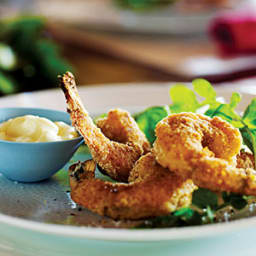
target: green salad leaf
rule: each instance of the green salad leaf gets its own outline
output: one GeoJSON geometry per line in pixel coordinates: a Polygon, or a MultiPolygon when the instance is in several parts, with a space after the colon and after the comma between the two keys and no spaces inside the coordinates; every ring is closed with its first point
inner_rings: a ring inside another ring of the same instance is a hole
{"type": "Polygon", "coordinates": [[[135,115],[135,119],[141,129],[146,135],[149,141],[153,144],[155,137],[155,130],[156,124],[170,113],[191,112],[197,113],[199,112],[211,117],[217,116],[231,123],[234,127],[239,128],[245,145],[251,150],[254,155],[256,161],[256,98],[252,100],[242,116],[236,112],[236,108],[241,100],[241,94],[234,92],[232,95],[229,103],[224,103],[221,99],[217,99],[217,95],[212,85],[207,81],[203,79],[196,79],[192,81],[193,89],[192,89],[185,85],[181,84],[176,84],[171,87],[169,92],[172,103],[168,106],[158,106],[149,108],[142,112],[135,115]]]}
{"type": "Polygon", "coordinates": [[[202,209],[209,207],[213,208],[214,210],[218,205],[218,199],[217,194],[207,189],[201,188],[199,188],[193,192],[192,203],[193,204],[202,209]]]}
{"type": "Polygon", "coordinates": [[[214,89],[208,81],[204,79],[196,79],[192,81],[192,83],[193,87],[196,93],[204,98],[205,98],[205,102],[201,103],[203,104],[206,104],[217,101],[216,100],[216,93],[214,89]]]}
{"type": "Polygon", "coordinates": [[[222,200],[219,200],[219,195],[207,189],[200,188],[194,192],[192,198],[192,206],[190,207],[182,208],[173,212],[168,215],[154,218],[147,220],[141,224],[140,224],[134,228],[158,228],[175,227],[190,226],[208,224],[214,223],[216,219],[216,215],[218,210],[228,206],[232,207],[237,210],[243,209],[248,203],[249,197],[232,193],[223,192],[221,195],[222,200]],[[224,203],[219,203],[221,201],[224,203]]]}
{"type": "Polygon", "coordinates": [[[183,208],[181,209],[176,211],[166,216],[162,216],[150,219],[135,227],[136,228],[151,228],[149,229],[156,228],[179,227],[185,226],[200,225],[202,224],[202,219],[200,214],[196,211],[190,208],[183,208]]]}
{"type": "MultiPolygon", "coordinates": [[[[155,141],[155,136],[154,132],[156,124],[170,113],[190,112],[199,113],[199,112],[211,117],[217,116],[227,121],[240,130],[243,139],[243,143],[249,148],[256,158],[256,98],[251,101],[242,116],[236,110],[237,107],[241,100],[241,94],[234,92],[231,97],[229,103],[225,103],[222,99],[217,98],[217,94],[211,84],[207,81],[203,79],[197,79],[192,82],[193,89],[181,84],[176,84],[170,88],[170,97],[173,103],[168,106],[161,107],[161,106],[149,108],[142,112],[135,115],[140,128],[145,132],[151,143],[155,141]]],[[[193,225],[199,225],[209,223],[214,223],[218,210],[228,206],[233,207],[233,209],[240,210],[248,205],[248,197],[231,193],[223,192],[221,196],[207,189],[200,188],[192,194],[192,206],[178,210],[167,216],[159,217],[150,220],[142,224],[140,227],[145,228],[168,227],[173,227],[193,225]]]]}
{"type": "Polygon", "coordinates": [[[172,101],[173,104],[170,107],[170,109],[172,113],[189,112],[196,112],[196,110],[200,107],[200,103],[198,101],[194,92],[186,86],[178,84],[170,88],[170,97],[172,101]]]}
{"type": "Polygon", "coordinates": [[[251,102],[246,109],[242,118],[244,123],[251,129],[256,129],[256,98],[254,98],[251,102]]]}
{"type": "MultiPolygon", "coordinates": [[[[251,150],[255,158],[256,154],[256,98],[251,101],[242,116],[236,110],[237,107],[241,100],[240,94],[235,92],[231,95],[229,103],[225,103],[222,99],[217,98],[217,94],[211,84],[207,81],[203,79],[197,79],[192,82],[193,89],[181,84],[176,84],[170,88],[170,97],[172,102],[171,105],[150,107],[141,112],[133,115],[140,128],[144,132],[148,139],[152,144],[155,140],[155,128],[158,122],[170,114],[173,113],[187,112],[202,113],[210,117],[217,116],[227,121],[240,130],[243,139],[243,143],[251,150]]],[[[232,207],[237,210],[243,209],[248,203],[249,197],[225,192],[220,195],[213,192],[207,189],[201,188],[193,192],[191,207],[183,208],[173,212],[166,216],[157,217],[146,221],[134,228],[148,228],[171,227],[175,227],[206,224],[214,223],[219,210],[228,207],[232,207]]]]}
{"type": "Polygon", "coordinates": [[[137,123],[140,128],[145,134],[150,143],[153,143],[155,140],[155,130],[154,132],[157,123],[161,120],[167,116],[171,113],[169,107],[170,106],[158,106],[154,107],[151,107],[142,112],[135,115],[134,116],[135,119],[137,123]]]}
{"type": "Polygon", "coordinates": [[[239,195],[234,193],[223,192],[222,195],[222,197],[225,203],[228,203],[234,207],[234,208],[239,210],[244,208],[247,204],[246,196],[245,198],[243,195],[239,195]]]}
{"type": "MultiPolygon", "coordinates": [[[[169,114],[171,113],[190,112],[199,113],[199,112],[211,117],[218,116],[233,124],[236,128],[242,128],[245,126],[241,121],[241,117],[234,111],[240,101],[242,97],[237,93],[233,93],[229,103],[224,103],[219,99],[218,99],[215,91],[211,84],[207,81],[203,79],[196,79],[192,81],[193,89],[192,89],[185,85],[181,84],[176,84],[171,87],[169,92],[172,103],[168,106],[161,106],[151,107],[142,112],[135,115],[135,119],[141,129],[146,135],[150,142],[153,143],[155,139],[155,127],[158,122],[169,114]]],[[[251,119],[251,114],[248,114],[246,121],[252,123],[251,119]]],[[[251,113],[250,109],[248,109],[248,113],[251,113]]]]}
{"type": "Polygon", "coordinates": [[[246,127],[241,128],[240,131],[242,135],[244,144],[255,154],[256,144],[256,129],[249,129],[249,128],[245,126],[246,127]]]}

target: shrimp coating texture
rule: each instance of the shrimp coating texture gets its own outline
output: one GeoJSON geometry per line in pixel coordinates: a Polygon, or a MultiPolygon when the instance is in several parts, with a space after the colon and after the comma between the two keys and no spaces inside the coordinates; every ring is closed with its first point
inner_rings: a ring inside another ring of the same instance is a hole
{"type": "Polygon", "coordinates": [[[127,182],[130,173],[135,163],[140,157],[142,155],[146,153],[150,150],[150,145],[142,131],[140,130],[135,121],[128,112],[119,109],[110,111],[108,117],[98,122],[99,126],[102,128],[103,132],[96,126],[83,105],[78,93],[73,75],[69,72],[59,77],[61,87],[64,92],[68,106],[68,112],[70,113],[72,124],[80,133],[84,138],[85,142],[89,148],[93,158],[98,164],[109,176],[118,181],[127,182]],[[112,125],[111,132],[107,132],[110,128],[110,122],[112,125]],[[107,136],[104,135],[104,130],[107,134],[107,136]],[[108,134],[111,135],[108,139],[108,134]]]}
{"type": "Polygon", "coordinates": [[[135,120],[131,116],[129,112],[119,109],[113,109],[108,112],[107,117],[98,119],[96,123],[106,137],[107,137],[111,140],[122,143],[136,143],[142,146],[144,152],[149,152],[151,148],[149,143],[146,138],[143,132],[140,131],[135,120]]]}
{"type": "MultiPolygon", "coordinates": [[[[158,123],[156,129],[156,139],[153,150],[156,157],[157,162],[164,167],[166,167],[185,178],[191,178],[196,185],[200,187],[207,188],[214,191],[227,191],[241,194],[256,195],[256,173],[248,164],[245,169],[236,167],[235,157],[240,151],[242,140],[239,130],[235,128],[230,124],[218,117],[210,118],[203,115],[190,113],[171,114],[158,123]]],[[[240,158],[240,166],[244,167],[245,162],[240,158]]]]}
{"type": "Polygon", "coordinates": [[[239,168],[242,168],[247,169],[245,168],[250,168],[254,169],[255,167],[254,155],[250,153],[243,150],[241,150],[239,154],[236,156],[237,162],[236,166],[239,168]]]}
{"type": "Polygon", "coordinates": [[[121,183],[112,183],[95,178],[94,174],[95,168],[92,162],[87,162],[75,164],[70,167],[70,176],[71,196],[74,201],[90,210],[103,216],[108,216],[114,219],[137,219],[165,215],[180,208],[189,206],[191,204],[192,192],[197,188],[190,179],[185,180],[181,177],[160,166],[156,161],[152,153],[148,153],[140,158],[136,163],[130,175],[129,180],[131,183],[127,184],[121,183]]]}

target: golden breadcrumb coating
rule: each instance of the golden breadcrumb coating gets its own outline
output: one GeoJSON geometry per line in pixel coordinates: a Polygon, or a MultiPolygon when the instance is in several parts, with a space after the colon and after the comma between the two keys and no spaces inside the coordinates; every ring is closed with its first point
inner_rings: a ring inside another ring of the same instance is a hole
{"type": "Polygon", "coordinates": [[[188,113],[171,114],[156,125],[156,139],[152,152],[148,141],[129,112],[119,109],[109,110],[107,117],[98,120],[96,126],[83,105],[78,93],[73,75],[68,72],[60,78],[61,86],[65,94],[73,126],[81,133],[92,154],[93,159],[75,164],[70,167],[70,177],[71,197],[77,203],[102,216],[108,216],[114,219],[138,219],[165,215],[180,208],[187,207],[191,204],[192,193],[198,186],[215,191],[225,191],[249,195],[256,195],[256,172],[254,168],[254,156],[241,150],[242,140],[240,132],[230,124],[218,117],[211,118],[200,114],[188,113]],[[113,183],[95,178],[96,163],[113,179],[130,183],[113,183]]]}
{"type": "Polygon", "coordinates": [[[192,192],[197,188],[190,179],[185,180],[157,164],[152,153],[148,153],[140,158],[136,163],[131,173],[132,178],[130,178],[131,183],[127,184],[121,183],[113,183],[101,180],[94,177],[94,169],[85,166],[92,163],[81,163],[75,164],[70,167],[70,175],[71,197],[77,203],[102,216],[108,216],[114,219],[137,219],[165,215],[180,208],[189,206],[191,204],[192,192]]]}
{"type": "Polygon", "coordinates": [[[250,153],[243,150],[241,150],[239,154],[236,156],[237,162],[237,163],[236,167],[241,168],[245,168],[243,169],[250,168],[254,169],[255,168],[255,164],[254,155],[250,153]]]}
{"type": "Polygon", "coordinates": [[[65,95],[68,106],[68,111],[70,114],[73,126],[79,131],[84,138],[85,142],[89,148],[93,158],[106,173],[115,180],[127,182],[129,174],[135,163],[139,158],[142,155],[148,151],[150,146],[145,136],[139,128],[136,123],[128,112],[120,110],[112,111],[107,119],[99,123],[103,128],[109,125],[110,120],[116,121],[116,128],[113,128],[114,131],[118,128],[123,130],[122,135],[122,142],[112,141],[104,135],[102,131],[95,125],[83,105],[77,90],[74,77],[69,71],[67,73],[59,77],[60,81],[60,85],[65,95]],[[120,116],[120,121],[117,117],[120,116]]]}
{"type": "Polygon", "coordinates": [[[252,169],[247,167],[245,168],[236,168],[236,155],[240,152],[242,140],[239,130],[235,128],[230,124],[218,117],[210,118],[203,115],[191,113],[179,113],[170,115],[158,123],[156,129],[156,139],[153,150],[156,157],[157,162],[164,167],[168,167],[170,171],[172,171],[186,178],[191,178],[196,185],[200,187],[207,188],[214,191],[227,191],[242,194],[256,195],[256,172],[252,169]]]}
{"type": "Polygon", "coordinates": [[[153,147],[153,151],[156,157],[156,159],[163,167],[167,167],[171,170],[176,172],[185,177],[190,177],[198,160],[208,157],[225,159],[227,161],[232,163],[235,156],[240,150],[242,142],[241,136],[239,131],[228,123],[217,117],[212,119],[203,115],[191,113],[181,113],[177,114],[172,114],[160,121],[156,127],[156,140],[153,147]]]}
{"type": "Polygon", "coordinates": [[[110,140],[126,144],[129,143],[133,144],[136,143],[142,146],[144,152],[142,153],[146,153],[151,150],[151,146],[146,138],[144,133],[138,130],[138,126],[136,122],[132,117],[129,112],[118,108],[110,110],[107,114],[107,117],[98,119],[96,123],[106,137],[108,137],[110,140]]]}

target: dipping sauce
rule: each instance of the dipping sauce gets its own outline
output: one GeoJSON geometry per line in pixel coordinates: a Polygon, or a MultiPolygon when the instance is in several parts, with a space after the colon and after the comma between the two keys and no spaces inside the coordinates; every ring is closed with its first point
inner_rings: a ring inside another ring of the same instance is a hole
{"type": "Polygon", "coordinates": [[[37,116],[31,115],[26,115],[24,116],[16,117],[0,124],[0,140],[4,140],[18,142],[48,142],[66,140],[72,139],[77,137],[80,135],[76,132],[75,128],[61,121],[57,122],[52,122],[51,120],[37,116]]]}

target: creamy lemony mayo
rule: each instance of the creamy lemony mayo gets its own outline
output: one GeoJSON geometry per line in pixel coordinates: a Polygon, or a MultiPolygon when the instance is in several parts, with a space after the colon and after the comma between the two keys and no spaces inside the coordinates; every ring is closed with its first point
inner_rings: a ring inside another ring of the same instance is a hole
{"type": "Polygon", "coordinates": [[[26,115],[24,116],[16,117],[0,124],[0,140],[4,140],[18,142],[48,142],[66,140],[72,139],[79,136],[74,128],[61,121],[57,122],[53,122],[49,119],[36,116],[32,115],[26,115]]]}

